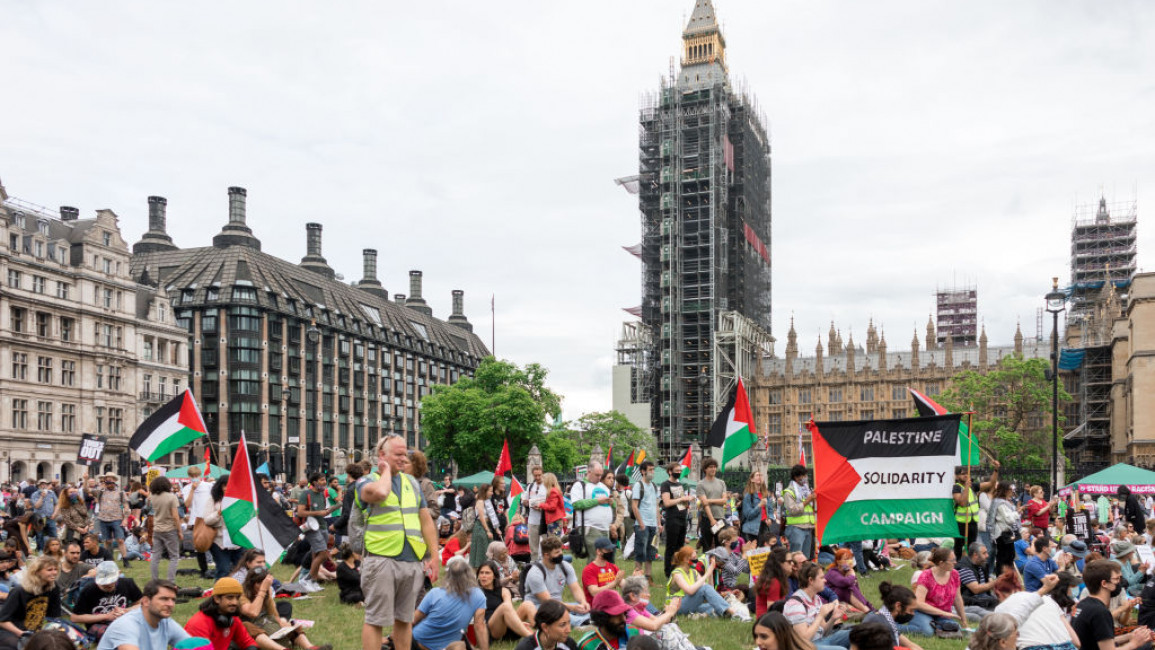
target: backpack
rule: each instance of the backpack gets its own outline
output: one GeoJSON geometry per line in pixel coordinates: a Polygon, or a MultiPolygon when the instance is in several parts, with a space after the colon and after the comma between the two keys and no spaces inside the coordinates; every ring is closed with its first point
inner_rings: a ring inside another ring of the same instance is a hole
{"type": "Polygon", "coordinates": [[[512,536],[514,544],[522,545],[529,543],[528,527],[522,523],[514,527],[513,536],[512,536]]]}
{"type": "Polygon", "coordinates": [[[365,546],[364,539],[368,516],[367,509],[360,501],[359,494],[361,487],[371,478],[363,477],[356,481],[352,487],[354,491],[353,507],[348,519],[347,528],[348,543],[352,551],[360,555],[364,554],[365,546]]]}
{"type": "Polygon", "coordinates": [[[784,613],[784,606],[791,600],[796,600],[799,602],[803,602],[801,598],[795,595],[790,596],[790,597],[776,601],[769,605],[767,609],[768,612],[774,611],[772,612],[784,613]]]}
{"type": "Polygon", "coordinates": [[[530,571],[535,567],[541,571],[543,575],[543,579],[546,575],[546,571],[542,562],[536,561],[526,567],[520,573],[518,586],[519,590],[523,597],[527,597],[526,586],[527,578],[530,571]]]}

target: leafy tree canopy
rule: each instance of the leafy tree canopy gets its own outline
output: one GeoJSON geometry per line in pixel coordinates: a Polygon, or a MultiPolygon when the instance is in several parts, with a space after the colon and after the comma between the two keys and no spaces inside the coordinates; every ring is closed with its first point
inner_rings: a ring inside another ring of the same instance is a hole
{"type": "Polygon", "coordinates": [[[472,378],[466,377],[451,386],[437,385],[422,400],[421,434],[428,442],[425,452],[431,458],[456,462],[460,473],[467,474],[483,470],[493,470],[497,465],[504,439],[508,439],[515,468],[526,458],[531,447],[543,443],[547,417],[557,417],[560,412],[561,398],[545,385],[548,371],[538,364],[530,364],[522,368],[510,362],[487,357],[481,362],[472,378]]]}
{"type": "Polygon", "coordinates": [[[652,435],[629,421],[625,415],[615,410],[606,412],[598,412],[588,413],[576,419],[565,423],[564,431],[567,436],[576,441],[578,451],[587,463],[595,447],[599,447],[604,455],[613,446],[615,464],[625,461],[632,449],[644,448],[651,459],[656,453],[656,441],[652,435]]]}
{"type": "MultiPolygon", "coordinates": [[[[974,411],[972,428],[978,435],[978,443],[1005,463],[1012,459],[1023,465],[1049,465],[1051,456],[1051,412],[1052,386],[1047,376],[1050,365],[1049,360],[1038,358],[1026,359],[1015,356],[1005,358],[985,374],[970,369],[953,377],[952,387],[936,399],[951,412],[974,411]]],[[[1059,420],[1062,425],[1064,405],[1072,399],[1059,383],[1059,420]]]]}

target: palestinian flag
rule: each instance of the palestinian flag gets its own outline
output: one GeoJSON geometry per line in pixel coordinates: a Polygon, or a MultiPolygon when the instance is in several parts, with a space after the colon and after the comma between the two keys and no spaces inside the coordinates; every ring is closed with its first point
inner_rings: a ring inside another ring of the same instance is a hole
{"type": "MultiPolygon", "coordinates": [[[[966,423],[960,421],[959,432],[959,460],[958,465],[965,466],[977,466],[981,464],[981,450],[977,437],[970,433],[966,423]]],[[[924,394],[912,388],[908,388],[920,417],[927,417],[937,415],[944,415],[948,413],[946,409],[924,394]]]]}
{"type": "Polygon", "coordinates": [[[613,447],[614,446],[610,445],[605,457],[605,460],[603,464],[604,468],[608,468],[612,466],[612,455],[613,447]]]}
{"type": "Polygon", "coordinates": [[[637,453],[633,455],[633,463],[631,473],[631,483],[635,483],[641,480],[640,464],[646,459],[647,454],[645,448],[637,449],[637,453]]]}
{"type": "Polygon", "coordinates": [[[632,450],[627,460],[618,466],[615,470],[615,474],[619,475],[634,467],[635,463],[635,450],[632,450]]]}
{"type": "Polygon", "coordinates": [[[206,435],[207,430],[191,391],[187,389],[182,393],[159,409],[141,424],[134,433],[128,445],[149,463],[154,463],[160,458],[173,451],[181,448],[198,438],[206,435]]]}
{"type": "Polygon", "coordinates": [[[688,449],[679,464],[681,468],[679,475],[679,480],[687,478],[690,472],[692,461],[691,449],[688,449]]]}
{"type": "Polygon", "coordinates": [[[721,470],[725,468],[728,463],[753,447],[757,439],[753,418],[745,388],[739,376],[737,384],[729,399],[726,407],[719,414],[712,426],[706,441],[709,446],[722,448],[721,470]]]}
{"type": "Polygon", "coordinates": [[[509,492],[509,501],[508,512],[515,513],[519,511],[524,490],[523,487],[514,475],[511,475],[511,484],[509,492]]]}
{"type": "Polygon", "coordinates": [[[872,421],[811,423],[817,516],[816,533],[821,544],[880,538],[953,537],[957,535],[953,498],[954,470],[957,465],[960,413],[933,417],[872,421]]]}
{"type": "Polygon", "coordinates": [[[300,530],[278,505],[274,499],[257,481],[249,459],[245,438],[242,431],[240,442],[229,477],[222,503],[222,516],[232,542],[244,548],[262,548],[271,564],[281,559],[289,545],[300,536],[300,530]]]}

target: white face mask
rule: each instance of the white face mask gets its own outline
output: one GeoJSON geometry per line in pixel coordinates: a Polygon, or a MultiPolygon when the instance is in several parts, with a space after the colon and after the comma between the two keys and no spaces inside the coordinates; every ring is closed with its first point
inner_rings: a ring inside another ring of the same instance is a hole
{"type": "Polygon", "coordinates": [[[647,599],[639,599],[639,603],[644,607],[648,607],[650,603],[651,602],[647,599]]]}

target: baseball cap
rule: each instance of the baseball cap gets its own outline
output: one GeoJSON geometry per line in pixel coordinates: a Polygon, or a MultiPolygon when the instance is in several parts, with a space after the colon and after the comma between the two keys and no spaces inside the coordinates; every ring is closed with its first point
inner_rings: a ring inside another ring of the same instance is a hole
{"type": "Polygon", "coordinates": [[[596,550],[608,550],[616,548],[614,543],[610,539],[606,537],[600,537],[595,541],[594,546],[596,550]]]}
{"type": "Polygon", "coordinates": [[[606,589],[595,595],[591,608],[593,610],[603,612],[611,616],[620,615],[631,609],[624,601],[620,593],[612,589],[606,589]]]}
{"type": "Polygon", "coordinates": [[[94,579],[95,583],[101,586],[108,586],[115,583],[120,578],[120,570],[114,561],[103,561],[97,567],[94,579]]]}

